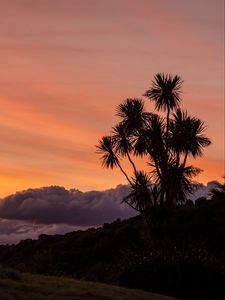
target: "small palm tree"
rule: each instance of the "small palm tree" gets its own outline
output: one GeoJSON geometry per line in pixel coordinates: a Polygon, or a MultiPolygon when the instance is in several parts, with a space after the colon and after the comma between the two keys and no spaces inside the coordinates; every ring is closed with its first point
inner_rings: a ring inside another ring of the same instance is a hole
{"type": "Polygon", "coordinates": [[[148,123],[144,131],[147,148],[148,153],[150,157],[150,161],[153,161],[154,167],[158,166],[158,176],[160,177],[163,171],[164,166],[166,157],[166,151],[165,134],[166,134],[165,130],[165,126],[163,118],[162,118],[156,114],[152,114],[151,118],[148,123]]]}
{"type": "Polygon", "coordinates": [[[161,177],[160,179],[162,188],[163,188],[167,198],[168,198],[168,188],[167,179],[169,175],[168,165],[170,164],[172,159],[168,143],[169,131],[170,116],[170,112],[178,108],[181,100],[180,96],[181,92],[181,88],[182,82],[181,78],[177,75],[173,76],[169,74],[159,73],[154,76],[151,88],[145,92],[144,96],[151,100],[155,102],[155,108],[157,111],[161,110],[166,112],[166,130],[163,137],[164,142],[165,146],[165,150],[161,156],[161,177]]]}
{"type": "Polygon", "coordinates": [[[184,202],[187,194],[192,192],[192,178],[198,174],[200,170],[191,166],[186,166],[188,156],[196,157],[201,156],[205,147],[209,146],[211,142],[204,134],[205,129],[204,124],[200,119],[190,116],[179,108],[182,81],[180,77],[167,74],[157,74],[154,78],[152,88],[146,91],[145,96],[154,101],[156,110],[162,110],[166,112],[166,119],[155,113],[150,113],[145,110],[142,99],[134,98],[129,98],[117,107],[117,114],[120,118],[120,122],[112,129],[112,136],[105,136],[99,141],[98,151],[102,156],[102,163],[104,167],[109,168],[119,167],[131,186],[131,194],[124,200],[130,205],[143,213],[144,210],[148,210],[151,206],[164,202],[173,205],[178,202],[184,202]],[[147,175],[146,171],[139,171],[133,159],[134,156],[143,157],[148,159],[148,164],[151,168],[147,175]],[[121,166],[121,159],[127,158],[133,167],[134,175],[129,177],[121,166]]]}
{"type": "Polygon", "coordinates": [[[102,155],[101,158],[103,167],[110,168],[112,169],[119,166],[119,159],[116,155],[114,150],[115,146],[115,144],[111,136],[103,136],[101,140],[99,140],[99,145],[97,145],[98,151],[97,149],[97,153],[102,155]]]}
{"type": "Polygon", "coordinates": [[[155,185],[152,185],[149,176],[145,172],[141,171],[139,171],[133,179],[134,185],[131,187],[131,191],[128,196],[126,196],[122,201],[126,203],[133,206],[138,211],[143,214],[146,214],[150,209],[153,205],[157,205],[159,200],[160,192],[159,188],[155,185]]]}
{"type": "Polygon", "coordinates": [[[167,112],[167,126],[169,123],[169,118],[170,112],[179,107],[179,104],[181,100],[180,96],[181,90],[182,81],[180,77],[177,75],[173,76],[169,74],[159,73],[154,76],[154,78],[151,88],[145,92],[144,96],[145,96],[149,99],[155,102],[155,107],[157,111],[162,110],[166,112],[167,112]]]}
{"type": "Polygon", "coordinates": [[[99,144],[96,146],[98,150],[97,149],[97,153],[101,155],[101,158],[103,167],[110,168],[112,169],[116,167],[120,167],[119,168],[126,178],[128,182],[132,185],[132,183],[125,171],[123,169],[120,162],[119,157],[116,153],[115,148],[115,144],[114,139],[110,136],[103,136],[101,140],[99,140],[99,144]]]}
{"type": "Polygon", "coordinates": [[[168,192],[166,195],[168,204],[173,206],[177,203],[184,203],[186,200],[188,195],[192,193],[194,188],[192,180],[195,176],[201,172],[201,170],[192,166],[184,167],[181,165],[177,167],[175,164],[173,164],[169,166],[169,175],[167,179],[168,192]]]}
{"type": "Polygon", "coordinates": [[[184,155],[183,166],[184,168],[186,163],[187,157],[189,154],[195,158],[198,156],[202,156],[203,152],[203,148],[208,147],[211,143],[210,139],[205,136],[204,133],[205,128],[203,123],[199,118],[188,116],[187,112],[177,109],[173,115],[174,119],[170,121],[169,128],[170,133],[169,134],[169,142],[170,146],[175,152],[177,156],[177,166],[180,160],[180,155],[182,154],[184,155]]]}
{"type": "Polygon", "coordinates": [[[121,104],[117,107],[117,116],[119,116],[123,121],[123,123],[124,127],[129,134],[133,132],[134,131],[138,131],[142,130],[143,127],[148,119],[150,114],[144,110],[144,103],[141,99],[133,98],[135,99],[128,98],[121,104]]]}
{"type": "Polygon", "coordinates": [[[134,152],[133,151],[133,148],[130,136],[126,133],[126,128],[124,124],[125,123],[120,123],[113,127],[113,134],[112,138],[115,144],[115,149],[117,153],[124,157],[128,157],[128,159],[130,162],[134,170],[135,175],[137,172],[136,167],[131,157],[130,153],[134,152]]]}

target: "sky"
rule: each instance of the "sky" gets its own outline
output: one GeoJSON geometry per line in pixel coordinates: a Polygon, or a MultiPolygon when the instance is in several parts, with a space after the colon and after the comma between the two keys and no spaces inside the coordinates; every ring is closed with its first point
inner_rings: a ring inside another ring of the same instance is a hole
{"type": "MultiPolygon", "coordinates": [[[[205,156],[192,163],[204,170],[197,180],[206,183],[212,180],[220,180],[225,173],[224,164],[224,0],[218,0],[156,0],[11,0],[0,0],[0,140],[0,198],[28,188],[37,188],[54,185],[63,186],[68,189],[74,188],[84,191],[108,189],[127,182],[118,170],[104,170],[101,166],[95,147],[102,135],[109,133],[111,127],[116,123],[115,108],[126,98],[141,97],[150,86],[154,75],[159,72],[179,74],[184,81],[182,89],[182,108],[205,121],[207,135],[212,141],[212,145],[205,150],[205,156]]],[[[155,107],[146,99],[146,107],[151,111],[155,107]]]]}

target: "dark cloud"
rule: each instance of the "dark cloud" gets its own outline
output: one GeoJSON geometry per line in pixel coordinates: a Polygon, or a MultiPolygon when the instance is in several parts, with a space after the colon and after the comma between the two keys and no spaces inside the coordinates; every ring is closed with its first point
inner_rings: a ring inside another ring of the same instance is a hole
{"type": "Polygon", "coordinates": [[[45,187],[37,189],[31,189],[11,195],[3,199],[0,203],[0,218],[17,220],[30,221],[39,224],[67,224],[79,226],[94,226],[115,220],[117,218],[127,218],[135,215],[136,213],[131,208],[124,204],[121,204],[122,199],[129,193],[129,187],[120,185],[116,189],[112,189],[100,192],[100,191],[81,192],[77,190],[66,190],[65,188],[56,186],[45,187]]]}
{"type": "MultiPolygon", "coordinates": [[[[36,239],[41,234],[64,234],[68,232],[80,229],[87,229],[88,227],[101,225],[103,223],[112,221],[118,218],[124,219],[135,215],[137,213],[126,205],[121,203],[122,199],[129,193],[129,186],[118,185],[115,189],[111,189],[104,191],[99,191],[81,192],[77,190],[67,190],[63,187],[53,186],[36,189],[31,189],[16,193],[5,198],[0,201],[0,244],[10,244],[19,242],[21,240],[28,238],[36,239]]],[[[215,182],[210,182],[206,185],[199,185],[194,194],[189,197],[192,201],[202,196],[209,197],[210,190],[215,187],[215,182]]]]}

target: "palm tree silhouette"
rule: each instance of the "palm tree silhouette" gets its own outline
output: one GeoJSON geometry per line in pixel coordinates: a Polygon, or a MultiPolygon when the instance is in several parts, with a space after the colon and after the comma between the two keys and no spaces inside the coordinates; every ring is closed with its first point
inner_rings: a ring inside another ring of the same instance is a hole
{"type": "Polygon", "coordinates": [[[123,202],[125,202],[130,205],[134,206],[138,211],[142,213],[149,209],[152,206],[153,202],[151,197],[151,193],[149,188],[150,186],[150,180],[147,174],[142,171],[139,171],[133,179],[132,177],[132,179],[134,183],[132,187],[131,191],[128,196],[123,199],[123,202]]]}
{"type": "Polygon", "coordinates": [[[171,122],[170,120],[169,128],[170,132],[169,141],[171,147],[175,152],[177,156],[177,166],[180,161],[180,155],[184,154],[183,167],[185,167],[188,155],[190,155],[195,158],[198,156],[202,156],[203,152],[203,148],[209,146],[211,143],[210,139],[203,134],[205,129],[204,124],[201,120],[195,117],[189,116],[186,111],[183,111],[179,109],[173,114],[174,118],[171,122]]]}
{"type": "Polygon", "coordinates": [[[115,143],[112,137],[110,136],[103,136],[101,140],[99,140],[99,144],[97,146],[97,153],[100,154],[101,154],[101,158],[103,167],[109,168],[113,169],[115,167],[119,167],[119,168],[126,178],[130,185],[134,185],[133,184],[124,170],[121,165],[118,154],[117,156],[115,150],[115,143]]]}
{"type": "Polygon", "coordinates": [[[127,133],[126,135],[126,126],[123,124],[125,123],[120,123],[113,127],[113,134],[112,139],[115,144],[115,148],[116,152],[120,154],[121,156],[125,157],[127,156],[134,170],[134,173],[137,174],[137,170],[135,165],[132,159],[130,154],[133,150],[132,141],[131,143],[130,137],[127,133]]]}
{"type": "Polygon", "coordinates": [[[166,193],[167,198],[167,202],[168,204],[173,206],[177,203],[184,203],[188,195],[192,193],[194,188],[192,182],[192,178],[201,172],[201,169],[190,166],[185,167],[182,165],[176,166],[176,164],[171,164],[168,168],[168,173],[169,175],[167,179],[168,191],[167,195],[166,193]]]}
{"type": "Polygon", "coordinates": [[[189,116],[186,111],[182,111],[179,107],[182,81],[180,77],[167,74],[155,74],[152,88],[146,91],[145,96],[155,102],[155,108],[157,111],[162,110],[166,112],[166,118],[154,113],[146,112],[143,100],[138,98],[129,98],[117,107],[116,111],[120,121],[117,125],[113,127],[112,136],[105,136],[99,141],[98,151],[102,156],[102,163],[104,167],[109,168],[119,167],[131,186],[131,192],[125,200],[131,206],[140,211],[148,210],[153,205],[157,205],[163,202],[173,205],[178,202],[184,202],[187,194],[192,192],[192,178],[200,173],[200,169],[190,166],[186,166],[188,156],[195,158],[203,154],[203,149],[211,144],[211,140],[204,135],[205,126],[203,122],[198,118],[189,116]],[[133,159],[136,156],[141,158],[146,157],[150,168],[149,172],[139,171],[133,159]],[[134,175],[129,176],[121,166],[121,159],[127,158],[133,167],[134,175]]]}
{"type": "Polygon", "coordinates": [[[116,109],[117,113],[116,115],[120,117],[122,119],[122,123],[127,133],[130,134],[134,132],[135,131],[137,132],[142,130],[145,124],[148,120],[150,114],[144,110],[144,103],[142,99],[134,98],[128,98],[121,104],[116,109]]]}
{"type": "Polygon", "coordinates": [[[167,128],[168,128],[170,112],[179,107],[179,104],[181,100],[180,96],[181,90],[182,81],[180,77],[177,75],[173,76],[169,74],[159,73],[154,76],[154,78],[151,88],[145,92],[144,96],[151,100],[155,102],[155,108],[157,111],[162,110],[166,112],[167,114],[167,128]]]}

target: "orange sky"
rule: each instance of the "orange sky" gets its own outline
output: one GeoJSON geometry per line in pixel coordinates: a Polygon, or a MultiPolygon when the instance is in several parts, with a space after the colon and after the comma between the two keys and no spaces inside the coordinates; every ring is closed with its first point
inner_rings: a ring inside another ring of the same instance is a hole
{"type": "MultiPolygon", "coordinates": [[[[178,74],[184,79],[183,92],[183,107],[206,122],[207,134],[212,140],[213,144],[206,149],[204,158],[199,159],[195,164],[205,170],[198,179],[203,182],[221,178],[224,172],[224,0],[171,0],[167,1],[137,0],[0,0],[0,58],[1,62],[0,67],[0,197],[26,188],[53,185],[62,185],[68,188],[76,187],[84,191],[94,189],[98,190],[113,187],[118,184],[126,182],[119,171],[110,171],[102,169],[94,146],[102,135],[108,132],[116,120],[114,116],[116,106],[127,97],[140,97],[150,85],[154,74],[160,72],[178,74]]],[[[152,109],[152,105],[147,106],[152,109]]]]}

